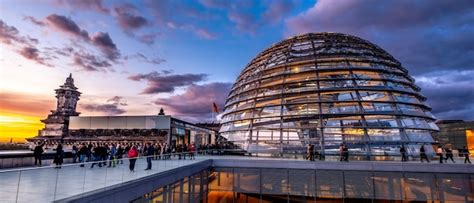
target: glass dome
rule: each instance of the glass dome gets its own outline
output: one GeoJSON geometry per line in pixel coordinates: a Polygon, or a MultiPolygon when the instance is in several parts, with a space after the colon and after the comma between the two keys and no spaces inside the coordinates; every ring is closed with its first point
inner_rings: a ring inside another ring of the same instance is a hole
{"type": "MultiPolygon", "coordinates": [[[[346,143],[352,153],[366,156],[383,155],[399,155],[399,146],[404,144],[410,154],[418,153],[419,145],[433,143],[432,132],[438,130],[434,117],[430,112],[431,108],[425,103],[426,98],[420,94],[420,88],[414,84],[414,80],[395,58],[379,47],[365,40],[349,35],[337,33],[311,33],[293,37],[278,43],[258,54],[239,75],[228,96],[222,115],[220,134],[230,142],[249,152],[256,153],[283,153],[304,150],[309,143],[314,144],[316,148],[327,155],[338,154],[339,144],[346,143]]],[[[428,152],[432,147],[426,147],[428,152]]]]}

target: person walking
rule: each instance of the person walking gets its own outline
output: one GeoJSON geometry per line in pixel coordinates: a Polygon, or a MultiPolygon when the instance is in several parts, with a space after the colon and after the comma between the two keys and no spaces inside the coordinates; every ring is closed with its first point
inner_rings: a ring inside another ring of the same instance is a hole
{"type": "Polygon", "coordinates": [[[147,147],[145,153],[146,158],[147,162],[147,168],[144,170],[151,170],[152,168],[152,159],[154,155],[154,148],[152,144],[151,143],[147,143],[147,147]]]}
{"type": "Polygon", "coordinates": [[[186,159],[186,155],[188,150],[188,146],[185,144],[183,144],[182,147],[182,151],[183,159],[185,160],[186,159]]]}
{"type": "Polygon", "coordinates": [[[182,153],[181,155],[182,151],[182,147],[180,143],[179,145],[176,146],[176,152],[178,155],[178,160],[181,160],[182,158],[182,153]]]}
{"type": "Polygon", "coordinates": [[[110,148],[109,157],[109,163],[108,167],[113,167],[111,166],[115,167],[116,165],[115,160],[116,162],[116,157],[117,149],[115,145],[116,144],[112,144],[110,148]]]}
{"type": "Polygon", "coordinates": [[[346,144],[344,144],[342,149],[343,153],[343,155],[344,161],[348,162],[349,160],[349,152],[348,148],[346,144]]]}
{"type": "Polygon", "coordinates": [[[308,144],[307,151],[307,158],[309,161],[313,161],[315,160],[314,157],[314,145],[310,144],[308,144]]]}
{"type": "Polygon", "coordinates": [[[128,152],[129,164],[129,168],[130,172],[134,172],[135,164],[139,153],[138,152],[135,146],[132,146],[128,152]]]}
{"type": "Polygon", "coordinates": [[[117,147],[117,155],[116,153],[117,159],[117,164],[123,164],[123,154],[125,153],[124,150],[124,149],[121,144],[118,144],[117,147]]]}
{"type": "Polygon", "coordinates": [[[79,150],[78,149],[79,162],[81,163],[80,166],[80,167],[84,167],[84,162],[86,158],[87,154],[87,148],[85,144],[81,144],[79,150]]]}
{"type": "Polygon", "coordinates": [[[437,154],[439,157],[439,163],[443,163],[444,161],[443,153],[444,153],[443,149],[441,145],[439,145],[437,149],[437,154]]]}
{"type": "Polygon", "coordinates": [[[447,146],[449,147],[446,147],[445,151],[446,155],[445,160],[447,164],[448,159],[449,159],[454,163],[455,163],[452,149],[450,148],[452,147],[447,146]]]}
{"type": "Polygon", "coordinates": [[[61,166],[63,162],[63,157],[64,153],[63,149],[62,144],[58,144],[57,148],[56,149],[56,153],[54,159],[54,161],[52,161],[56,164],[55,168],[61,168],[61,166]]]}
{"type": "Polygon", "coordinates": [[[78,148],[75,143],[74,145],[73,143],[72,147],[72,151],[71,151],[73,158],[73,163],[76,163],[78,159],[78,153],[77,155],[78,151],[78,148]]]}
{"type": "Polygon", "coordinates": [[[44,152],[43,148],[43,144],[39,143],[38,144],[34,149],[34,152],[33,153],[35,161],[34,163],[35,167],[38,163],[40,167],[42,164],[42,155],[44,152]]]}
{"type": "Polygon", "coordinates": [[[339,161],[343,161],[344,158],[343,153],[343,144],[340,144],[339,149],[339,157],[340,157],[339,161]]]}
{"type": "Polygon", "coordinates": [[[100,166],[98,167],[102,167],[101,155],[102,151],[101,153],[101,147],[96,143],[92,149],[91,155],[93,163],[92,163],[90,168],[92,168],[97,164],[100,166]]]}
{"type": "Polygon", "coordinates": [[[195,158],[196,148],[194,144],[195,143],[191,143],[188,147],[189,156],[191,160],[194,160],[195,158]]]}
{"type": "Polygon", "coordinates": [[[406,162],[407,160],[406,149],[404,145],[401,145],[400,149],[401,159],[402,162],[406,162]]]}
{"type": "Polygon", "coordinates": [[[464,158],[464,163],[468,163],[471,164],[470,157],[469,158],[470,153],[468,149],[467,150],[466,146],[463,146],[462,151],[462,155],[463,155],[465,159],[464,158]]]}
{"type": "Polygon", "coordinates": [[[429,164],[430,162],[430,161],[427,156],[425,150],[423,143],[420,148],[420,159],[423,164],[423,160],[426,160],[429,164]]]}

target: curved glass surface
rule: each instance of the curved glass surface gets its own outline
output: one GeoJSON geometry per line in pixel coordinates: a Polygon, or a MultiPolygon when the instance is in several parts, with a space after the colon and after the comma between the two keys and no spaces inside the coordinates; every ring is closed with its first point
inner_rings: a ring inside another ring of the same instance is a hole
{"type": "Polygon", "coordinates": [[[438,129],[433,123],[435,119],[425,102],[426,98],[420,94],[420,88],[415,85],[413,79],[397,60],[385,51],[370,42],[353,36],[336,33],[312,33],[290,38],[280,42],[262,52],[247,65],[237,79],[227,99],[222,116],[220,134],[229,141],[252,153],[275,153],[287,151],[304,150],[308,144],[314,144],[318,150],[329,154],[338,152],[339,144],[346,143],[350,149],[369,156],[374,154],[399,155],[397,146],[404,144],[409,152],[414,152],[422,144],[430,144],[434,141],[430,134],[438,129]]]}

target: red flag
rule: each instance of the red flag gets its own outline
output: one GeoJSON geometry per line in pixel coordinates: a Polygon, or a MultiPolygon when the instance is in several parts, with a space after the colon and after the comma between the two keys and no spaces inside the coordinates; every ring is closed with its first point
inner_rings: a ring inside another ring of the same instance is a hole
{"type": "Polygon", "coordinates": [[[218,107],[214,101],[213,104],[212,108],[213,112],[218,113],[219,113],[219,111],[218,107]]]}

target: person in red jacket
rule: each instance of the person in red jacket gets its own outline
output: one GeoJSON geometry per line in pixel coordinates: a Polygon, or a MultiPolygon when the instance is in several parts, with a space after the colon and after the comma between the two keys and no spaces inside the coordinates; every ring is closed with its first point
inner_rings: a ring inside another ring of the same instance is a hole
{"type": "Polygon", "coordinates": [[[129,168],[131,172],[134,172],[135,165],[138,155],[138,151],[135,146],[132,146],[130,150],[128,152],[128,156],[130,164],[129,163],[129,168]]]}
{"type": "Polygon", "coordinates": [[[192,143],[188,146],[188,150],[189,156],[191,160],[195,159],[195,155],[196,149],[194,143],[192,143]]]}

